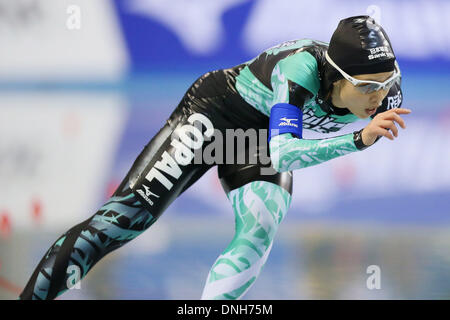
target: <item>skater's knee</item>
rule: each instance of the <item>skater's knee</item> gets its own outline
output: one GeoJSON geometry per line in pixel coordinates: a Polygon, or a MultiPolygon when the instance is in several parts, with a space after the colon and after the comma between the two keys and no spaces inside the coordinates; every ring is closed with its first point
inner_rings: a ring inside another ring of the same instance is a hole
{"type": "Polygon", "coordinates": [[[127,197],[111,197],[92,218],[88,225],[95,227],[103,225],[108,227],[115,228],[138,231],[144,231],[154,223],[156,219],[150,212],[140,205],[134,197],[133,199],[132,194],[127,197]]]}

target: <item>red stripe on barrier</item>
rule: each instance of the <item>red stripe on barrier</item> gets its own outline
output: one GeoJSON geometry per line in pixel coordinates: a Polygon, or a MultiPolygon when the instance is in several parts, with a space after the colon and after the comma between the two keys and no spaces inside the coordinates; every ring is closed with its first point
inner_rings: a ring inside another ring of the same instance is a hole
{"type": "Polygon", "coordinates": [[[40,222],[42,219],[42,203],[40,199],[36,197],[32,199],[31,206],[31,213],[32,217],[35,222],[40,222]]]}
{"type": "Polygon", "coordinates": [[[6,238],[7,237],[10,235],[11,231],[11,224],[9,212],[6,210],[5,210],[0,213],[0,235],[6,238]]]}
{"type": "Polygon", "coordinates": [[[114,193],[119,186],[119,182],[115,179],[112,179],[108,184],[106,190],[106,199],[109,199],[114,193]]]}

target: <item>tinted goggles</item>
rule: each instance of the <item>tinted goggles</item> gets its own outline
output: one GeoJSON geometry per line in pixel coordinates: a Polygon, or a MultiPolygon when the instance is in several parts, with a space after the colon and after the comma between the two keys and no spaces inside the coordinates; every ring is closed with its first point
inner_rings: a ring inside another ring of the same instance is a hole
{"type": "Polygon", "coordinates": [[[325,55],[327,61],[335,68],[340,72],[343,77],[354,85],[356,89],[365,94],[368,94],[376,91],[383,90],[389,90],[399,79],[401,74],[396,60],[394,64],[395,66],[395,70],[393,75],[389,78],[383,82],[374,81],[368,80],[361,80],[354,78],[346,73],[335,64],[329,56],[327,51],[325,55]]]}

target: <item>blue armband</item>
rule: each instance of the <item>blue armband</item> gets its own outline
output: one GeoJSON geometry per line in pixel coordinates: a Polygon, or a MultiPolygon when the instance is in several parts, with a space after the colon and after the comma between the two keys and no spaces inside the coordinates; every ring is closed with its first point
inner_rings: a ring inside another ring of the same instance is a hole
{"type": "Polygon", "coordinates": [[[270,141],[273,136],[279,135],[285,133],[290,133],[296,136],[301,139],[302,137],[302,126],[303,114],[301,109],[293,105],[286,103],[279,103],[274,105],[271,109],[269,125],[269,136],[268,141],[270,141]]]}

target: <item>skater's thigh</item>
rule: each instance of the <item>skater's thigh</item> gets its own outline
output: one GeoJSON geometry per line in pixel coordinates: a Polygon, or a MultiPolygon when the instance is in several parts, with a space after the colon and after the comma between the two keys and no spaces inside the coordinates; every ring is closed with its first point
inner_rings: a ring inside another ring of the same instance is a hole
{"type": "Polygon", "coordinates": [[[133,164],[127,175],[116,191],[113,196],[120,197],[133,193],[142,206],[149,211],[154,218],[158,218],[171,203],[185,190],[201,177],[213,165],[194,161],[194,156],[210,142],[205,137],[213,131],[213,126],[211,120],[203,114],[192,110],[184,105],[180,105],[170,117],[164,126],[145,147],[133,164]]]}

